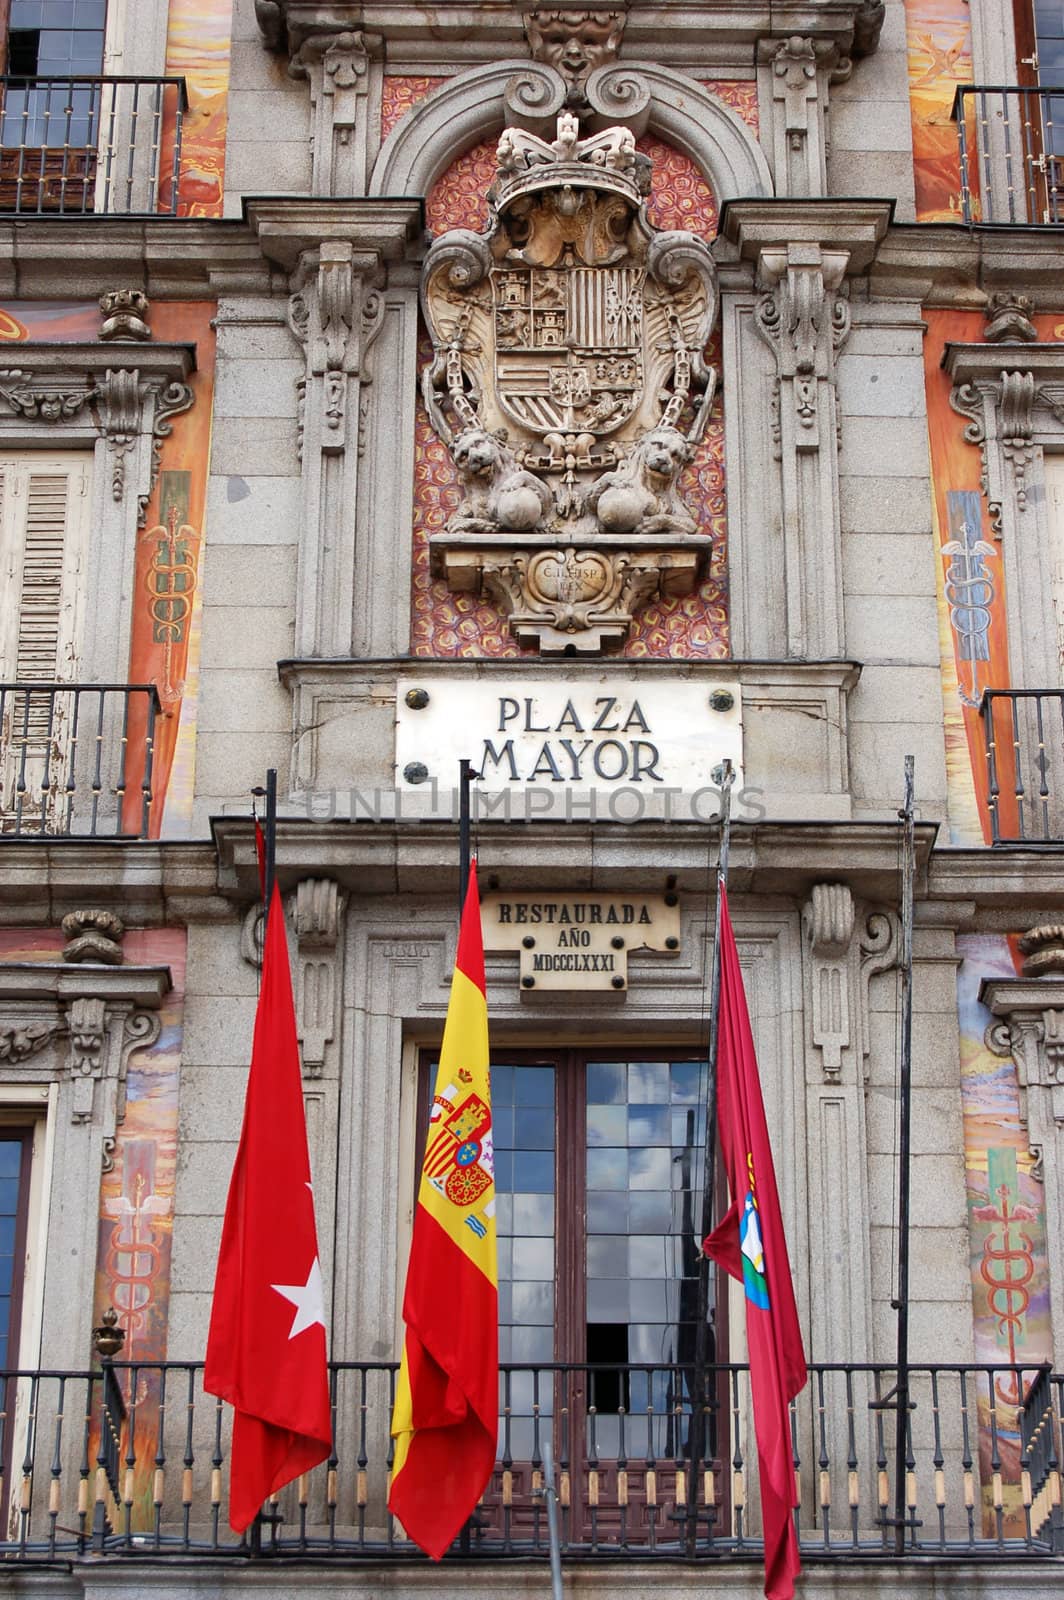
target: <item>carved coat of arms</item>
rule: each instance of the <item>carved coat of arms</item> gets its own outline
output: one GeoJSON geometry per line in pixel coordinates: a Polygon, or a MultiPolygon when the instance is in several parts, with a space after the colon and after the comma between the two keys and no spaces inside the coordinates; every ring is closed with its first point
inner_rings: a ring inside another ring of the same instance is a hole
{"type": "Polygon", "coordinates": [[[691,233],[654,230],[645,212],[651,169],[628,130],[615,127],[581,140],[576,116],[562,114],[553,142],[511,127],[500,140],[490,228],[483,234],[454,230],[433,243],[423,271],[423,304],[435,351],[421,385],[430,420],[451,451],[463,490],[463,502],[433,545],[433,562],[454,589],[481,589],[498,602],[516,636],[549,651],[595,650],[624,639],[635,607],[658,595],[690,592],[708,557],[708,543],[682,500],[678,478],[705,429],[715,381],[703,354],[717,314],[716,277],[708,245],[691,233]]]}

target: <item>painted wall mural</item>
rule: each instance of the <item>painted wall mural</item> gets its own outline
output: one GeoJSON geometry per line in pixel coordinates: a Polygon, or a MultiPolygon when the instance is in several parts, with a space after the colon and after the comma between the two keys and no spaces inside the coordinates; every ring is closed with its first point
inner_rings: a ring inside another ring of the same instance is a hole
{"type": "MultiPolygon", "coordinates": [[[[516,644],[495,608],[474,596],[453,594],[429,572],[429,536],[444,526],[460,499],[451,457],[433,431],[419,399],[415,421],[415,498],[411,636],[411,652],[416,656],[439,658],[472,657],[510,658],[536,652],[516,644]]],[[[621,654],[628,659],[721,659],[728,655],[727,535],[725,511],[723,408],[719,388],[702,445],[681,479],[681,493],[714,545],[707,578],[692,596],[651,605],[637,616],[621,654]]],[[[686,228],[711,238],[717,230],[717,202],[702,173],[687,157],[660,140],[647,135],[638,145],[655,163],[648,212],[656,227],[686,228]]],[[[495,140],[486,140],[465,151],[440,177],[425,201],[428,230],[437,235],[455,226],[483,230],[488,220],[486,194],[495,176],[495,140]]],[[[442,80],[386,78],[383,97],[382,132],[389,133],[401,117],[442,80]]],[[[707,84],[756,130],[757,122],[756,85],[746,82],[707,84]]],[[[426,339],[421,340],[419,364],[432,354],[426,339]]],[[[711,350],[710,358],[719,368],[719,350],[711,350]]]]}
{"type": "MultiPolygon", "coordinates": [[[[990,1051],[985,1038],[993,1017],[977,998],[983,978],[1018,976],[1011,941],[1002,935],[960,935],[956,941],[962,958],[958,979],[962,1098],[974,1324],[974,1356],[978,1363],[1016,1363],[1033,1366],[1052,1360],[1043,1192],[1028,1143],[1014,1061],[990,1051]]],[[[981,1380],[978,1397],[983,1532],[995,1533],[991,1478],[991,1454],[995,1437],[1006,1483],[1014,1486],[1005,1506],[1005,1536],[1024,1534],[1024,1513],[1018,1490],[1020,1442],[1016,1408],[1020,1397],[1014,1375],[1005,1373],[994,1376],[993,1388],[981,1380]]]]}
{"type": "MultiPolygon", "coordinates": [[[[933,533],[940,560],[936,561],[944,708],[950,841],[955,844],[980,844],[990,842],[986,762],[979,702],[983,689],[1011,686],[1001,544],[990,525],[986,502],[980,487],[981,457],[979,448],[963,438],[968,421],[950,407],[951,380],[940,365],[947,342],[979,342],[986,326],[983,311],[924,310],[927,332],[924,343],[925,379],[933,487],[933,533]]],[[[1041,341],[1060,338],[1060,313],[1035,316],[1034,323],[1041,341]]],[[[999,802],[1002,827],[1006,830],[1015,824],[1014,798],[1004,785],[999,802]]]]}
{"type": "Polygon", "coordinates": [[[957,127],[951,116],[957,84],[972,80],[971,24],[967,0],[905,0],[906,28],[917,221],[959,221],[961,217],[961,175],[957,127]]]}
{"type": "MultiPolygon", "coordinates": [[[[222,212],[232,21],[232,0],[170,0],[165,65],[166,75],[185,77],[189,104],[183,120],[178,189],[178,215],[196,217],[220,217],[222,212]]],[[[160,170],[168,173],[172,167],[169,154],[165,150],[160,170]]],[[[172,204],[172,192],[164,185],[161,199],[165,206],[172,204]]]]}
{"type": "MultiPolygon", "coordinates": [[[[156,721],[151,837],[186,837],[191,825],[199,648],[199,575],[202,552],[215,362],[214,302],[158,301],[149,313],[153,336],[161,342],[188,342],[196,345],[197,369],[190,379],[194,400],[189,410],[172,417],[161,440],[160,472],[137,537],[128,682],[157,684],[163,713],[156,721]]],[[[38,340],[58,343],[96,339],[101,318],[96,302],[0,302],[0,341],[38,340]]],[[[131,711],[129,732],[132,770],[141,771],[139,754],[146,736],[146,713],[138,706],[131,711]]],[[[127,793],[125,826],[138,830],[141,801],[137,781],[127,793]]]]}

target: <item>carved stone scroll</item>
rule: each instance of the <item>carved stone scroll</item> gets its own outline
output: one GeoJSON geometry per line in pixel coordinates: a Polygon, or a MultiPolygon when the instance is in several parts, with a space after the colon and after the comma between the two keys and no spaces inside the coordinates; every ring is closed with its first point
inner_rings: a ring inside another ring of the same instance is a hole
{"type": "Polygon", "coordinates": [[[343,947],[341,938],[347,897],[333,880],[308,878],[298,885],[295,900],[295,928],[298,944],[297,1009],[304,1075],[311,1078],[321,1076],[325,1064],[327,1047],[334,1037],[340,988],[339,973],[343,947]]]}

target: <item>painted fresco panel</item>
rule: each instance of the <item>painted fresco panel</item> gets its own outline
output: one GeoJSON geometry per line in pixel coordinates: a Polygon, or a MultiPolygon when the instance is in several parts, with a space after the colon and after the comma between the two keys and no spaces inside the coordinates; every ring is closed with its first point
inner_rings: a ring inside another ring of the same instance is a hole
{"type": "Polygon", "coordinates": [[[967,0],[905,0],[916,210],[917,221],[961,221],[961,176],[957,127],[950,114],[958,84],[972,82],[971,24],[967,0]]]}
{"type": "MultiPolygon", "coordinates": [[[[165,71],[167,75],[185,77],[189,104],[183,121],[178,188],[178,216],[215,217],[222,216],[233,0],[170,0],[165,71]]],[[[170,153],[164,150],[161,171],[170,172],[170,153]]],[[[163,199],[167,207],[172,201],[172,195],[164,186],[163,199]]]]}

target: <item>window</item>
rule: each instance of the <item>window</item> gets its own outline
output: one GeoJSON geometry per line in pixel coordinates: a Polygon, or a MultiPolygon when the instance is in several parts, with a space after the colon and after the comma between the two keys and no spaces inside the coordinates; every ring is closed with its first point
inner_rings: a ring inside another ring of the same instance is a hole
{"type": "Polygon", "coordinates": [[[42,80],[29,85],[9,84],[5,92],[0,141],[4,146],[58,149],[94,145],[99,112],[99,91],[89,82],[72,85],[69,80],[92,80],[102,73],[107,0],[10,0],[6,70],[8,78],[42,80]]]}
{"type": "Polygon", "coordinates": [[[24,1272],[26,1256],[31,1164],[34,1130],[30,1127],[0,1126],[0,1371],[18,1366],[24,1272]]]}
{"type": "Polygon", "coordinates": [[[60,811],[66,802],[64,779],[74,733],[72,695],[10,686],[70,682],[76,678],[83,622],[83,574],[87,538],[92,454],[73,450],[61,455],[25,454],[0,456],[0,729],[0,825],[17,816],[21,822],[43,807],[49,827],[61,830],[60,811]]]}
{"type": "MultiPolygon", "coordinates": [[[[500,1455],[521,1479],[539,1453],[547,1418],[565,1419],[556,1452],[575,1454],[580,1436],[587,1456],[607,1465],[623,1458],[637,1475],[643,1462],[681,1458],[687,1447],[688,1373],[694,1358],[706,1075],[705,1062],[681,1052],[656,1055],[567,1050],[545,1053],[493,1052],[491,1075],[499,1260],[500,1363],[537,1369],[502,1374],[500,1455]],[[576,1371],[553,1373],[551,1363],[570,1364],[576,1371]]],[[[708,1359],[727,1360],[724,1327],[716,1321],[708,1359]]],[[[711,1455],[715,1449],[723,1410],[712,1426],[711,1455]]],[[[715,1295],[723,1317],[728,1292],[715,1295]]],[[[422,1090],[427,1114],[428,1072],[422,1090]]]]}

